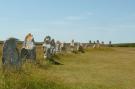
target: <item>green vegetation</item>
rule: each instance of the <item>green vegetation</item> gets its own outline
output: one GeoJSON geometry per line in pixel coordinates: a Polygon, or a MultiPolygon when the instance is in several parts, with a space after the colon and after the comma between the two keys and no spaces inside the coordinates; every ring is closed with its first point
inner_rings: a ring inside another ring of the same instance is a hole
{"type": "Polygon", "coordinates": [[[122,43],[120,44],[113,44],[113,47],[135,47],[135,43],[122,43]]]}
{"type": "MultiPolygon", "coordinates": [[[[118,48],[112,47],[114,48],[109,48],[91,49],[93,48],[88,49],[86,53],[82,54],[81,53],[77,54],[68,53],[66,54],[60,54],[56,56],[57,57],[55,58],[65,65],[53,65],[47,62],[43,59],[42,49],[43,48],[38,46],[37,51],[37,64],[28,63],[24,63],[21,71],[11,71],[5,70],[5,72],[4,73],[1,67],[0,72],[0,89],[134,89],[135,87],[135,48],[118,48]]],[[[2,55],[1,50],[2,46],[0,46],[0,55],[2,55]]]]}

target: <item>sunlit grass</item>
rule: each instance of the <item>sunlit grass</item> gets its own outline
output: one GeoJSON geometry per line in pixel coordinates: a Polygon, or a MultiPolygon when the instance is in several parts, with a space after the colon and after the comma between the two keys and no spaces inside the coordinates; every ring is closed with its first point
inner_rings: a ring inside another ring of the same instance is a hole
{"type": "MultiPolygon", "coordinates": [[[[134,89],[135,87],[135,48],[109,48],[91,49],[93,48],[87,49],[85,53],[71,54],[73,53],[60,54],[56,56],[55,55],[55,59],[59,61],[65,65],[53,65],[49,63],[43,59],[43,51],[41,46],[39,47],[38,45],[37,50],[37,64],[27,62],[23,64],[21,70],[17,71],[10,71],[8,70],[4,72],[3,71],[1,67],[0,72],[0,89],[134,89]]],[[[0,51],[0,55],[2,55],[1,50],[0,51]]]]}

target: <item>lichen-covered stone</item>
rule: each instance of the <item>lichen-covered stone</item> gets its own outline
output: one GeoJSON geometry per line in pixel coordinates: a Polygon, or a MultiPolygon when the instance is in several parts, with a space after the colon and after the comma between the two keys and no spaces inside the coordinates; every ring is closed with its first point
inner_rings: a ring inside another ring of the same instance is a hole
{"type": "Polygon", "coordinates": [[[7,64],[12,65],[17,65],[17,66],[21,64],[21,60],[19,51],[17,47],[17,39],[13,38],[11,38],[7,39],[4,43],[3,48],[2,63],[5,65],[9,65],[7,64]]]}

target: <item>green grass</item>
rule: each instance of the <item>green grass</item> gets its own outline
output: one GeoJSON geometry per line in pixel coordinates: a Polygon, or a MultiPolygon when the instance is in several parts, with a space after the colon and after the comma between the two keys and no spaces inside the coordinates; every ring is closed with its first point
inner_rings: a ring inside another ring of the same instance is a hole
{"type": "MultiPolygon", "coordinates": [[[[14,71],[10,72],[11,71],[2,72],[2,67],[0,70],[0,89],[134,89],[135,87],[135,48],[110,48],[92,49],[88,49],[86,53],[82,54],[70,54],[72,53],[64,54],[60,54],[56,57],[60,62],[64,64],[65,65],[53,65],[48,63],[43,59],[42,48],[38,46],[37,51],[37,58],[38,64],[26,63],[23,65],[22,70],[18,71],[14,71]]],[[[0,51],[0,56],[1,54],[1,49],[0,51]]]]}

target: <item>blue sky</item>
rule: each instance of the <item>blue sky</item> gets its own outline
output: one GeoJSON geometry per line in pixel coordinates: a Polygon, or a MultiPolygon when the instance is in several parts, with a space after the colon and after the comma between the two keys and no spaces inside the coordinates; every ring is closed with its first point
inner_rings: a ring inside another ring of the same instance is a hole
{"type": "Polygon", "coordinates": [[[135,42],[135,0],[0,0],[0,40],[4,40],[10,37],[15,37],[21,39],[22,41],[27,33],[32,33],[34,36],[36,41],[43,41],[44,37],[47,35],[49,35],[58,40],[70,42],[71,39],[75,39],[76,41],[87,42],[90,40],[94,41],[95,40],[101,40],[107,42],[111,40],[112,42],[116,43],[135,42]]]}

